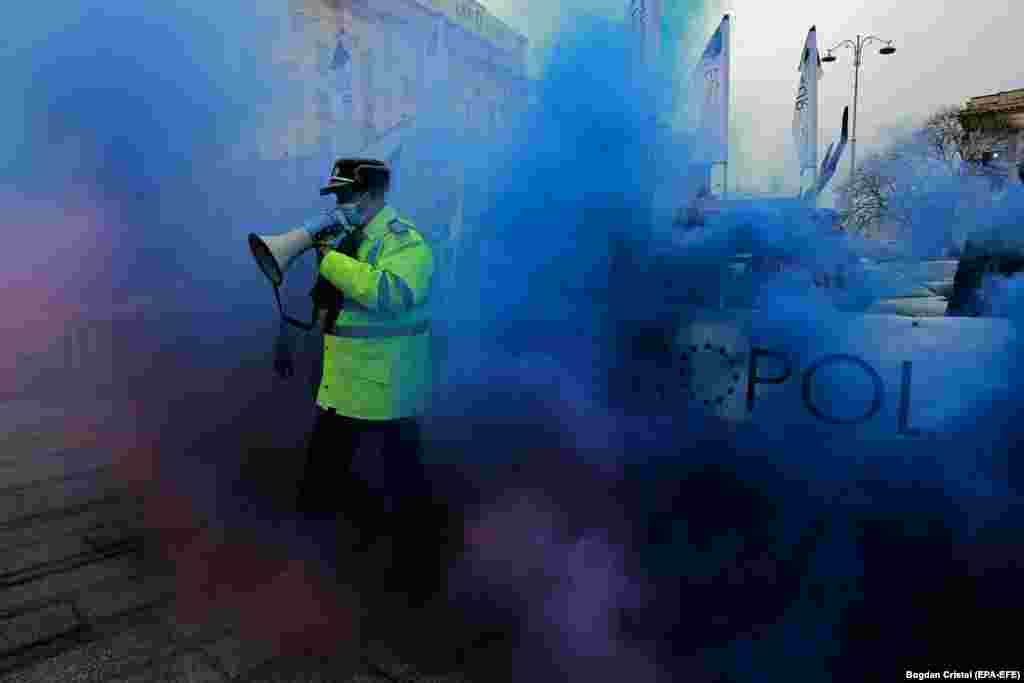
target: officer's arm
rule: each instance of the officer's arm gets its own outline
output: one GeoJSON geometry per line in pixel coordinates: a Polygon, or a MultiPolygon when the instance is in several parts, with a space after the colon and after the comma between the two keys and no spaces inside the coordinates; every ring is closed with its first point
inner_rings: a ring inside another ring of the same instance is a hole
{"type": "Polygon", "coordinates": [[[320,273],[332,284],[350,298],[372,311],[398,314],[422,303],[426,298],[433,269],[432,253],[426,243],[418,241],[398,245],[381,255],[375,267],[338,252],[329,252],[320,264],[320,273]]]}

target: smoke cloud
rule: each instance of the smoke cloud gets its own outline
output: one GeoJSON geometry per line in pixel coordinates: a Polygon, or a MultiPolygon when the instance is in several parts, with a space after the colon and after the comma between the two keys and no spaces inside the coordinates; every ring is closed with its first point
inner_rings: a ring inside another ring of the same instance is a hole
{"type": "MultiPolygon", "coordinates": [[[[439,344],[437,401],[425,421],[432,469],[465,524],[466,551],[452,570],[453,599],[471,620],[513,630],[517,680],[751,680],[776,678],[862,680],[918,668],[1004,666],[1012,635],[994,626],[1019,607],[1020,466],[1014,459],[1019,399],[1010,388],[928,396],[948,414],[940,437],[926,442],[794,422],[788,405],[761,403],[767,418],[736,426],[682,397],[674,338],[695,301],[711,308],[722,263],[737,250],[779,253],[814,270],[855,261],[873,246],[850,238],[828,240],[800,211],[755,203],[684,237],[670,228],[674,206],[696,183],[687,173],[697,141],[655,124],[667,83],[639,69],[623,23],[580,14],[556,37],[530,105],[496,137],[478,141],[434,118],[409,141],[402,168],[430,158],[459,161],[477,186],[451,281],[440,285],[434,311],[439,344]]],[[[79,2],[58,23],[25,7],[22,36],[9,43],[11,103],[0,140],[12,159],[4,172],[5,271],[13,275],[0,300],[25,321],[6,360],[5,391],[21,391],[23,356],[40,353],[59,328],[129,305],[145,326],[112,327],[115,363],[106,398],[132,406],[115,429],[134,438],[117,446],[125,480],[161,489],[146,517],[175,550],[184,613],[199,619],[217,604],[240,610],[262,596],[295,611],[253,634],[286,652],[330,650],[332,633],[352,634],[350,599],[314,582],[325,547],[317,530],[298,527],[281,501],[312,415],[311,376],[286,383],[272,379],[269,354],[277,324],[273,300],[245,245],[247,232],[282,232],[323,205],[316,191],[325,169],[257,162],[236,152],[262,116],[289,116],[301,109],[302,85],[270,61],[265,47],[289,26],[282,6],[230,3],[198,8],[79,2]],[[192,516],[213,518],[213,531],[198,533],[192,516]]],[[[792,271],[756,283],[761,323],[798,350],[856,341],[843,322],[897,286],[869,273],[853,278],[844,299],[825,296],[792,271]]],[[[948,388],[967,375],[986,386],[1015,387],[1020,377],[1015,345],[996,360],[983,354],[950,360],[948,388]]],[[[905,258],[927,255],[949,214],[928,208],[957,189],[943,181],[929,194],[905,195],[917,217],[905,258]]],[[[995,209],[969,208],[956,219],[971,227],[1010,231],[1024,216],[1020,198],[1012,194],[995,209]]],[[[427,232],[437,227],[422,208],[441,187],[405,179],[395,203],[427,232]]],[[[304,307],[313,267],[308,260],[288,275],[286,306],[304,307]]],[[[1019,282],[1009,281],[998,309],[1017,319],[1019,282]]],[[[840,373],[823,380],[823,390],[860,390],[840,373]]],[[[39,390],[50,401],[69,377],[60,373],[39,390]]],[[[904,169],[904,181],[930,178],[918,169],[904,169]]]]}

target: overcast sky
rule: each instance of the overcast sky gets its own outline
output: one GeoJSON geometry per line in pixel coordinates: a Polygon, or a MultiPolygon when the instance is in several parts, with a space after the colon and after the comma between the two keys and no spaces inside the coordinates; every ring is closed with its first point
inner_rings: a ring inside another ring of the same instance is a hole
{"type": "MultiPolygon", "coordinates": [[[[1020,47],[1024,39],[1024,3],[1020,0],[929,0],[925,2],[825,2],[819,0],[724,0],[724,9],[733,13],[733,118],[740,128],[732,153],[742,184],[767,184],[769,176],[783,172],[787,187],[796,184],[796,156],[790,132],[801,48],[808,29],[815,23],[821,50],[860,34],[873,34],[893,40],[898,52],[888,57],[878,54],[878,43],[865,48],[861,71],[858,119],[858,158],[883,144],[894,128],[914,124],[938,107],[959,104],[970,97],[1024,87],[1024,59],[1020,47]]],[[[826,65],[820,88],[821,148],[837,137],[843,106],[852,103],[853,75],[852,50],[836,51],[837,61],[826,65]]],[[[536,43],[544,42],[569,3],[564,0],[483,0],[488,9],[536,43]]],[[[618,18],[625,18],[627,0],[591,0],[572,4],[618,18]]],[[[839,174],[848,172],[849,154],[847,150],[839,174]]]]}

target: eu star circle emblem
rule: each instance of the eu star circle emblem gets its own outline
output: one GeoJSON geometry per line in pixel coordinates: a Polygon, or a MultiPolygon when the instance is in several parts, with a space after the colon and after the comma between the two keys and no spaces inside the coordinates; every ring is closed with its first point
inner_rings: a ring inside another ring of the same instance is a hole
{"type": "Polygon", "coordinates": [[[725,346],[706,341],[702,344],[695,343],[683,346],[679,350],[678,365],[679,373],[685,397],[693,404],[698,404],[713,411],[717,411],[738,400],[744,379],[747,354],[731,350],[725,346]]]}

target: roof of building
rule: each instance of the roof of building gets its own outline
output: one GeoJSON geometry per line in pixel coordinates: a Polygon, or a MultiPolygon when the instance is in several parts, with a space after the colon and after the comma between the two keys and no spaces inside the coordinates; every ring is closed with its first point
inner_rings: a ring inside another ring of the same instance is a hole
{"type": "Polygon", "coordinates": [[[470,33],[479,37],[496,47],[511,52],[522,49],[528,41],[526,37],[492,14],[480,3],[473,0],[415,0],[422,6],[432,11],[445,15],[447,19],[470,33]]]}
{"type": "Polygon", "coordinates": [[[1024,88],[969,98],[965,108],[976,113],[989,112],[1012,111],[1024,111],[1024,88]]]}

